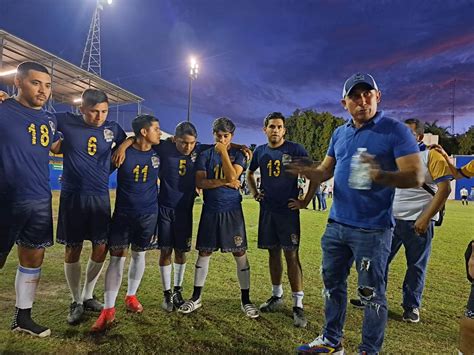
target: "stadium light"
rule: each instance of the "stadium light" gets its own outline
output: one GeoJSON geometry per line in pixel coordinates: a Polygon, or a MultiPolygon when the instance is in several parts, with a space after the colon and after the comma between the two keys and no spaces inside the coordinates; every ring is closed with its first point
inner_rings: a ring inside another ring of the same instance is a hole
{"type": "Polygon", "coordinates": [[[77,98],[72,101],[75,103],[81,103],[82,102],[82,98],[77,98]]]}
{"type": "Polygon", "coordinates": [[[112,5],[113,1],[114,0],[107,0],[108,5],[112,5]]]}
{"type": "Polygon", "coordinates": [[[0,72],[0,76],[6,76],[14,74],[16,74],[17,70],[16,67],[15,69],[9,70],[2,72],[0,72]]]}
{"type": "Polygon", "coordinates": [[[193,80],[197,79],[198,74],[199,70],[199,66],[196,59],[197,58],[191,57],[190,62],[189,84],[188,99],[188,106],[187,121],[190,122],[191,104],[192,84],[193,80]]]}

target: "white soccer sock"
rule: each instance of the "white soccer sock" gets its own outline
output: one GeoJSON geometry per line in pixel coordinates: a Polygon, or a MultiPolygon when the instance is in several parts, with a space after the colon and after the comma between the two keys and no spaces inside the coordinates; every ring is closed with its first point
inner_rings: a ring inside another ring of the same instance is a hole
{"type": "Polygon", "coordinates": [[[186,267],[186,263],[182,264],[173,263],[174,271],[174,287],[181,287],[183,282],[186,267]]]}
{"type": "Polygon", "coordinates": [[[170,265],[162,266],[160,266],[160,270],[162,285],[163,291],[166,291],[171,289],[171,274],[172,268],[171,263],[170,265]]]}
{"type": "Polygon", "coordinates": [[[304,292],[302,291],[292,292],[293,301],[293,305],[294,307],[298,307],[303,308],[303,302],[304,292]]]}
{"type": "Polygon", "coordinates": [[[41,268],[29,268],[19,265],[17,271],[15,280],[16,300],[16,307],[22,309],[28,309],[32,308],[35,296],[36,291],[40,278],[41,272],[41,268]]]}
{"type": "Polygon", "coordinates": [[[122,280],[124,266],[126,257],[111,256],[110,260],[105,276],[104,306],[104,310],[105,309],[113,308],[119,291],[122,280]]]}
{"type": "Polygon", "coordinates": [[[73,263],[64,263],[64,270],[67,283],[71,292],[72,297],[72,301],[77,303],[82,304],[81,291],[81,266],[80,261],[73,263]]]}
{"type": "Polygon", "coordinates": [[[282,284],[278,284],[280,285],[272,285],[272,296],[281,297],[283,296],[283,289],[282,284]]]}
{"type": "Polygon", "coordinates": [[[239,282],[240,288],[245,290],[250,288],[250,267],[248,261],[246,253],[245,255],[241,256],[234,256],[237,266],[237,274],[239,282]]]}
{"type": "Polygon", "coordinates": [[[136,251],[132,251],[131,256],[131,262],[129,267],[128,278],[128,283],[127,296],[135,295],[137,291],[143,276],[145,269],[145,251],[138,252],[136,251]]]}
{"type": "Polygon", "coordinates": [[[89,259],[86,270],[86,276],[84,285],[81,297],[83,301],[93,298],[93,292],[97,281],[99,277],[102,270],[104,264],[103,262],[99,263],[96,262],[91,259],[89,259]]]}
{"type": "Polygon", "coordinates": [[[194,286],[197,287],[203,287],[205,283],[207,277],[209,266],[210,256],[198,256],[198,258],[195,265],[195,271],[194,286]]]}

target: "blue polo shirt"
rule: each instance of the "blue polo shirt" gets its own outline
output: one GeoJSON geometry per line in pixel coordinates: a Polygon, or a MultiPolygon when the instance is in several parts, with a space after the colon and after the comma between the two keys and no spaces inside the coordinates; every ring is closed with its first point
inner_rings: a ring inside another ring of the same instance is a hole
{"type": "Polygon", "coordinates": [[[352,120],[336,129],[332,136],[327,154],[336,160],[334,176],[333,204],[328,218],[340,223],[355,227],[371,229],[382,229],[391,228],[394,224],[392,213],[392,205],[395,188],[377,184],[373,182],[371,190],[357,190],[349,187],[348,180],[350,173],[350,165],[352,156],[356,153],[357,148],[363,147],[367,148],[367,153],[374,155],[377,162],[384,171],[398,171],[395,159],[419,152],[419,148],[414,136],[406,125],[399,121],[385,116],[382,110],[369,122],[357,130],[353,124],[352,120]]]}

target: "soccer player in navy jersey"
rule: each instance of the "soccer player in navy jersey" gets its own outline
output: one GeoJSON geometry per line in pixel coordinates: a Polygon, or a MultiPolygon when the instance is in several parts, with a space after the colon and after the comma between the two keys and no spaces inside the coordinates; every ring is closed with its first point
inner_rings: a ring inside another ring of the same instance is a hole
{"type": "Polygon", "coordinates": [[[72,295],[72,301],[67,319],[69,324],[75,324],[80,321],[84,310],[100,312],[103,305],[92,296],[94,288],[103,266],[107,251],[107,243],[110,219],[109,176],[111,169],[111,154],[113,146],[120,144],[126,139],[126,135],[122,128],[115,122],[106,120],[108,112],[108,97],[104,92],[93,89],[86,89],[82,95],[82,102],[80,107],[81,115],[77,115],[70,113],[57,113],[58,123],[58,130],[65,136],[61,144],[61,150],[64,155],[64,162],[58,219],[57,242],[65,245],[65,259],[64,268],[66,279],[72,295]],[[80,257],[84,240],[90,240],[92,244],[92,252],[87,265],[84,285],[81,294],[81,270],[80,257]]]}
{"type": "Polygon", "coordinates": [[[159,211],[158,228],[158,240],[160,251],[160,257],[159,264],[164,294],[163,309],[170,312],[175,308],[179,308],[184,302],[182,295],[182,286],[186,265],[186,253],[190,251],[191,247],[194,201],[196,196],[195,175],[195,165],[198,154],[203,150],[212,147],[211,145],[196,144],[197,132],[193,124],[189,122],[181,122],[176,127],[175,131],[174,142],[167,140],[153,147],[159,155],[162,163],[160,174],[159,211]],[[174,287],[171,291],[171,258],[174,250],[174,287]]]}
{"type": "Polygon", "coordinates": [[[215,120],[213,124],[213,132],[216,143],[214,147],[201,153],[196,164],[196,186],[204,190],[204,202],[197,237],[196,248],[199,252],[195,270],[194,289],[192,297],[181,306],[178,311],[185,314],[191,313],[202,306],[201,299],[201,293],[207,276],[210,257],[213,251],[232,252],[237,265],[237,274],[241,291],[241,308],[246,315],[251,318],[257,318],[259,314],[258,310],[250,300],[249,292],[250,286],[250,269],[246,253],[247,241],[243,214],[241,204],[242,198],[239,191],[240,183],[239,178],[247,164],[243,153],[239,150],[231,147],[231,142],[235,129],[234,123],[228,118],[222,117],[215,120]]]}
{"type": "Polygon", "coordinates": [[[145,269],[145,251],[156,247],[156,237],[155,233],[158,215],[158,188],[157,183],[160,166],[160,159],[151,146],[160,143],[161,132],[158,119],[150,115],[139,115],[132,122],[132,127],[136,138],[132,146],[128,148],[126,158],[118,170],[117,181],[117,194],[114,213],[112,219],[108,244],[110,252],[110,261],[106,272],[105,279],[104,308],[92,328],[93,333],[105,330],[115,319],[115,303],[122,280],[123,271],[129,245],[131,244],[132,254],[128,277],[128,288],[125,302],[127,310],[138,313],[143,312],[143,307],[137,299],[136,294],[145,269]]]}
{"type": "Polygon", "coordinates": [[[5,100],[0,106],[0,180],[0,269],[4,266],[8,255],[15,243],[18,247],[19,263],[15,279],[16,299],[16,309],[11,329],[28,333],[40,337],[49,336],[51,332],[49,328],[37,324],[31,318],[31,311],[40,277],[45,248],[53,245],[53,231],[51,197],[49,182],[49,151],[59,145],[59,137],[57,133],[55,116],[43,109],[51,94],[51,76],[45,67],[35,62],[23,62],[18,67],[14,82],[18,90],[17,96],[5,100]]]}
{"type": "Polygon", "coordinates": [[[304,200],[298,200],[298,181],[297,177],[285,173],[285,159],[288,161],[303,157],[308,157],[308,153],[300,144],[285,140],[285,118],[280,112],[274,112],[265,117],[263,130],[269,142],[256,148],[248,170],[247,179],[250,190],[256,200],[260,202],[260,210],[258,234],[258,247],[269,251],[269,266],[272,285],[272,296],[259,307],[262,312],[272,312],[281,307],[283,303],[282,275],[283,271],[281,256],[283,249],[287,265],[289,279],[293,297],[293,311],[294,325],[298,327],[305,327],[307,323],[303,309],[303,283],[302,270],[299,258],[300,228],[299,209],[305,208],[315,193],[316,185],[311,183],[304,200]],[[260,192],[257,188],[254,171],[260,168],[261,182],[260,192]]]}

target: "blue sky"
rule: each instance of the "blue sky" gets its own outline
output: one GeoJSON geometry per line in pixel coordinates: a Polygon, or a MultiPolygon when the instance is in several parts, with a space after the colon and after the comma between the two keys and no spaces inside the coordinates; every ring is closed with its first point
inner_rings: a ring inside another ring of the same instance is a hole
{"type": "MultiPolygon", "coordinates": [[[[395,1],[287,0],[114,0],[114,4],[102,13],[102,45],[103,77],[145,98],[144,104],[158,116],[164,129],[173,132],[175,124],[186,118],[188,81],[187,77],[189,56],[196,55],[200,64],[200,77],[194,82],[192,120],[197,126],[202,142],[211,140],[211,123],[214,118],[225,115],[233,119],[238,127],[235,140],[246,143],[263,143],[265,139],[261,130],[263,117],[269,112],[277,110],[289,115],[297,108],[310,108],[348,118],[339,104],[343,81],[354,72],[368,72],[374,75],[382,92],[381,108],[396,118],[418,117],[426,121],[438,120],[443,126],[449,126],[452,109],[452,82],[456,78],[455,113],[455,130],[461,133],[474,123],[474,2],[465,0],[449,1],[401,0],[395,1]]],[[[96,0],[0,0],[0,28],[41,47],[79,65],[96,0]]]]}

